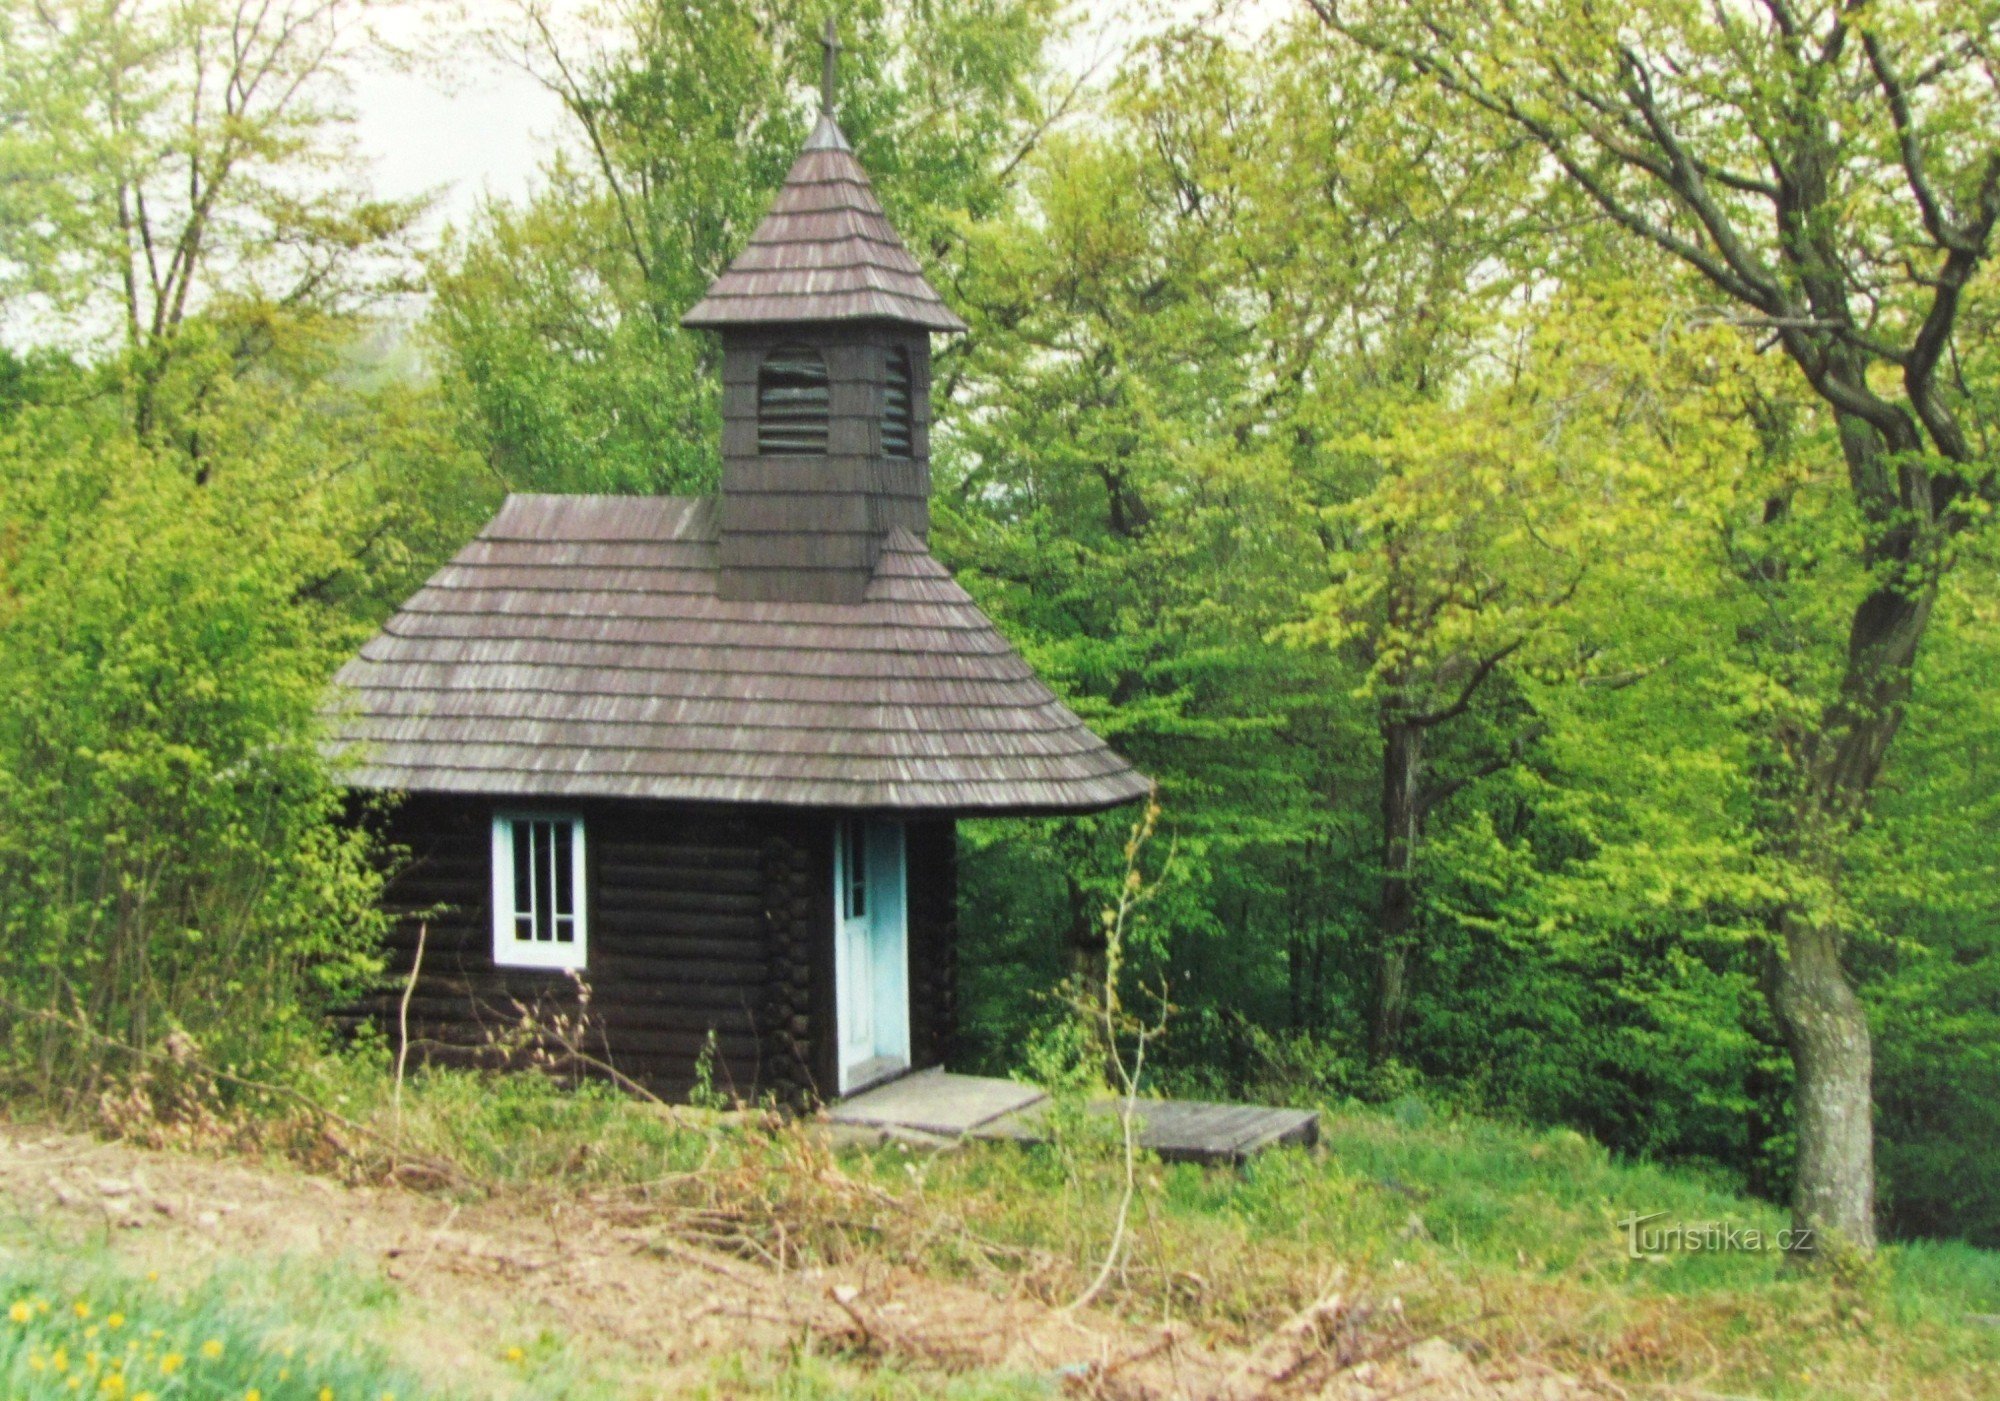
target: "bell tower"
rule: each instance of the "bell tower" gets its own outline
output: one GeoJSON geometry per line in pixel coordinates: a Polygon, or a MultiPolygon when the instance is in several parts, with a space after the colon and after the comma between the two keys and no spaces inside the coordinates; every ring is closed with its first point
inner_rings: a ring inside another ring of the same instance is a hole
{"type": "Polygon", "coordinates": [[[832,113],[836,41],[828,21],[821,115],[766,215],[743,250],[682,319],[682,325],[718,331],[723,347],[723,478],[719,504],[718,591],[723,599],[860,603],[886,535],[900,527],[923,539],[928,525],[931,333],[964,331],[965,325],[942,301],[890,224],[832,113]]]}

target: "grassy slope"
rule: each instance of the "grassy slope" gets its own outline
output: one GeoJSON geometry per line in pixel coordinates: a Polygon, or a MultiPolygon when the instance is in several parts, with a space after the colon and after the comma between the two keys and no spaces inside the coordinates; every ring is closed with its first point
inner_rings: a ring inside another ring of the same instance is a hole
{"type": "Polygon", "coordinates": [[[1533,1136],[1477,1122],[1412,1132],[1368,1115],[1335,1119],[1330,1140],[1335,1159],[1375,1207],[1331,1228],[1331,1248],[1379,1255],[1395,1213],[1383,1183],[1412,1189],[1428,1241],[1398,1239],[1394,1247],[1420,1273],[1450,1281],[1443,1295],[1483,1286],[1502,1312],[1497,1336],[1525,1345],[1553,1345],[1631,1376],[1660,1375],[1774,1396],[1871,1395],[1993,1396],[2000,1393],[2000,1333],[1967,1317],[2000,1312],[2000,1256],[1957,1245],[1912,1244],[1888,1249],[1875,1269],[1845,1286],[1797,1276],[1776,1253],[1684,1253],[1633,1261],[1620,1221],[1651,1211],[1683,1223],[1726,1222],[1759,1229],[1767,1240],[1787,1224],[1784,1213],[1669,1170],[1620,1162],[1568,1130],[1533,1136]]]}
{"type": "MultiPolygon", "coordinates": [[[[1655,1211],[1682,1223],[1727,1222],[1773,1235],[1787,1224],[1783,1212],[1664,1168],[1621,1162],[1570,1130],[1537,1134],[1476,1120],[1411,1127],[1371,1111],[1328,1114],[1322,1154],[1268,1154],[1241,1173],[1154,1167],[1125,1306],[1177,1312],[1245,1338],[1328,1290],[1382,1309],[1394,1303],[1420,1332],[1440,1331],[1462,1344],[1530,1355],[1572,1373],[1763,1397],[2000,1397],[2000,1255],[1955,1244],[1914,1243],[1887,1248],[1874,1266],[1847,1280],[1798,1274],[1774,1250],[1630,1259],[1622,1219],[1655,1211]]],[[[1099,1177],[1094,1210],[1051,1212],[1048,1166],[1018,1154],[982,1152],[938,1163],[925,1174],[932,1197],[980,1201],[972,1216],[1017,1241],[1089,1259],[1110,1217],[1109,1183],[1099,1177]]]]}
{"type": "Polygon", "coordinates": [[[0,1213],[0,1397],[10,1401],[461,1401],[608,1401],[668,1394],[698,1397],[875,1398],[879,1401],[990,1401],[1055,1393],[1038,1377],[909,1375],[895,1368],[802,1354],[736,1354],[713,1359],[706,1382],[677,1374],[666,1386],[645,1358],[590,1349],[526,1316],[437,1319],[368,1261],[237,1254],[216,1264],[158,1259],[130,1236],[54,1227],[18,1210],[0,1213]]]}
{"type": "MultiPolygon", "coordinates": [[[[1774,1254],[1681,1254],[1662,1261],[1628,1259],[1620,1221],[1636,1212],[1778,1230],[1782,1213],[1661,1168],[1620,1163],[1572,1132],[1536,1134],[1478,1121],[1405,1124],[1373,1112],[1330,1113],[1322,1152],[1268,1154],[1242,1173],[1147,1165],[1128,1265],[1107,1303],[1136,1320],[1180,1319],[1216,1343],[1255,1341],[1300,1307],[1338,1291],[1388,1344],[1440,1332],[1469,1350],[1524,1355],[1574,1374],[1704,1393],[1781,1397],[1984,1398],[2000,1395],[2000,1331],[1973,1316],[2000,1314],[2000,1256],[1953,1245],[1896,1246],[1858,1279],[1791,1274],[1774,1254]]],[[[699,1185],[701,1204],[739,1209],[746,1233],[783,1223],[793,1246],[828,1259],[871,1259],[1067,1300],[1088,1280],[1103,1250],[1121,1173],[1099,1144],[1030,1152],[995,1144],[934,1156],[893,1148],[842,1154],[839,1171],[894,1193],[894,1204],[858,1221],[856,1203],[800,1187],[801,1166],[824,1158],[793,1135],[665,1125],[657,1113],[604,1094],[568,1095],[521,1079],[497,1084],[444,1075],[413,1091],[404,1126],[502,1191],[521,1183],[543,1192],[663,1181],[699,1185]]],[[[0,1224],[0,1305],[46,1299],[27,1325],[0,1317],[0,1392],[27,1399],[75,1394],[29,1363],[66,1339],[71,1363],[91,1349],[72,1305],[84,1298],[98,1322],[115,1308],[156,1361],[167,1346],[192,1359],[212,1336],[223,1356],[185,1365],[173,1396],[293,1398],[332,1384],[338,1397],[474,1395],[421,1367],[424,1320],[369,1263],[307,1267],[242,1259],[209,1276],[154,1284],[112,1236],[59,1244],[19,1221],[0,1224]],[[283,1347],[316,1360],[278,1381],[283,1347]],[[417,1339],[391,1353],[362,1339],[417,1339]]],[[[1046,1386],[1003,1377],[911,1378],[855,1360],[744,1354],[715,1361],[717,1394],[980,1396],[1046,1393],[1046,1386]]],[[[643,1394],[643,1377],[612,1370],[570,1376],[561,1393],[578,1398],[643,1394]]],[[[544,1337],[520,1366],[568,1366],[565,1339],[544,1337]]]]}
{"type": "Polygon", "coordinates": [[[378,1278],[347,1268],[239,1260],[183,1280],[125,1258],[102,1234],[95,1241],[44,1231],[29,1219],[0,1220],[0,1296],[8,1313],[0,1321],[0,1394],[12,1398],[87,1396],[136,1401],[166,1397],[241,1398],[254,1392],[265,1401],[314,1401],[322,1395],[370,1399],[422,1396],[424,1383],[372,1341],[398,1307],[395,1291],[378,1278]]]}

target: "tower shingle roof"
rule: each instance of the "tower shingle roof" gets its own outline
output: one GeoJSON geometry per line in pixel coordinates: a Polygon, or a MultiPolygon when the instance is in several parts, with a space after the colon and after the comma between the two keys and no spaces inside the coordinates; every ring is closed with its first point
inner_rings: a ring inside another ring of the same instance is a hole
{"type": "Polygon", "coordinates": [[[945,305],[886,217],[866,175],[833,118],[823,113],[765,216],[742,251],[681,320],[688,327],[867,320],[896,322],[942,332],[964,331],[967,325],[945,305]]]}

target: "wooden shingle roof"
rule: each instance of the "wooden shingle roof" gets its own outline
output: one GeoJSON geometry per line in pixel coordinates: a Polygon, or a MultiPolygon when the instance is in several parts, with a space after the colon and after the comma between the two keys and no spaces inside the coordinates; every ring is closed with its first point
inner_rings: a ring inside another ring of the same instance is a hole
{"type": "Polygon", "coordinates": [[[945,305],[889,222],[865,174],[833,118],[823,113],[767,213],[744,249],[681,320],[689,328],[866,320],[895,322],[943,332],[965,331],[967,325],[945,305]]]}
{"type": "Polygon", "coordinates": [[[1092,811],[1143,797],[1149,783],[1057,700],[914,534],[891,532],[861,604],[725,601],[716,597],[715,499],[513,495],[478,537],[428,581],[337,676],[336,746],[355,766],[348,780],[359,787],[549,798],[624,797],[894,811],[1092,811]]]}

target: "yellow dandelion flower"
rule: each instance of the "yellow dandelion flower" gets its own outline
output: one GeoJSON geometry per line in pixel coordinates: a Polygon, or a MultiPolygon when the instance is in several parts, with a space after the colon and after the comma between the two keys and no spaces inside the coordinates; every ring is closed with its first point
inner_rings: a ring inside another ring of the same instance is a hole
{"type": "Polygon", "coordinates": [[[92,1311],[89,1303],[82,1299],[77,1299],[73,1305],[74,1314],[80,1319],[89,1317],[92,1311]]]}
{"type": "Polygon", "coordinates": [[[49,1364],[48,1359],[40,1353],[35,1353],[30,1356],[28,1363],[30,1370],[38,1374],[46,1370],[49,1364]]]}
{"type": "Polygon", "coordinates": [[[132,1401],[156,1401],[155,1393],[148,1390],[142,1390],[133,1396],[132,1401]]]}
{"type": "Polygon", "coordinates": [[[177,1352],[168,1352],[160,1358],[159,1369],[163,1375],[171,1375],[181,1367],[186,1362],[184,1356],[177,1352]]]}
{"type": "Polygon", "coordinates": [[[30,1320],[34,1312],[32,1303],[25,1298],[12,1304],[9,1309],[9,1319],[16,1324],[24,1324],[30,1320]]]}
{"type": "Polygon", "coordinates": [[[93,1324],[84,1328],[82,1336],[86,1339],[94,1339],[100,1331],[99,1325],[93,1324]]]}
{"type": "Polygon", "coordinates": [[[59,1346],[51,1356],[51,1365],[56,1371],[61,1372],[67,1371],[69,1363],[68,1355],[65,1347],[59,1346]]]}
{"type": "Polygon", "coordinates": [[[81,1391],[82,1381],[80,1377],[73,1376],[68,1379],[66,1385],[68,1390],[73,1391],[81,1391]]]}
{"type": "Polygon", "coordinates": [[[204,1359],[213,1360],[220,1358],[224,1350],[223,1345],[219,1340],[209,1339],[200,1346],[200,1354],[204,1359]]]}
{"type": "Polygon", "coordinates": [[[518,1363],[524,1360],[525,1352],[522,1347],[515,1345],[507,1348],[503,1355],[505,1360],[511,1363],[518,1363]]]}
{"type": "Polygon", "coordinates": [[[125,1322],[125,1317],[122,1313],[114,1312],[107,1317],[106,1322],[108,1328],[114,1330],[121,1328],[125,1322]]]}
{"type": "Polygon", "coordinates": [[[262,1393],[258,1388],[252,1387],[247,1390],[244,1397],[244,1401],[262,1401],[262,1393]]]}
{"type": "Polygon", "coordinates": [[[159,1271],[155,1269],[148,1271],[146,1278],[147,1282],[152,1283],[157,1283],[160,1277],[159,1271]]]}
{"type": "Polygon", "coordinates": [[[122,1375],[114,1372],[105,1376],[99,1386],[100,1393],[111,1401],[120,1401],[126,1395],[126,1385],[122,1375]]]}
{"type": "Polygon", "coordinates": [[[318,1394],[317,1401],[334,1401],[334,1393],[330,1387],[322,1387],[318,1394]]]}

